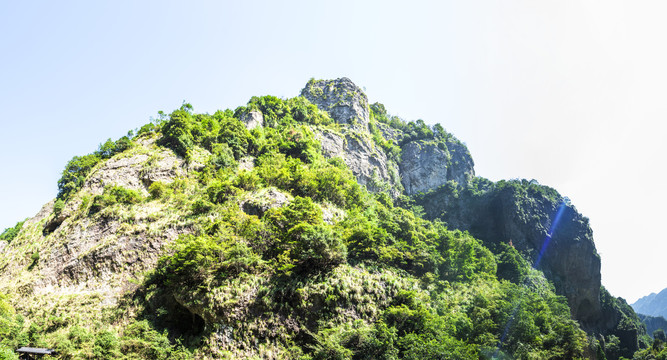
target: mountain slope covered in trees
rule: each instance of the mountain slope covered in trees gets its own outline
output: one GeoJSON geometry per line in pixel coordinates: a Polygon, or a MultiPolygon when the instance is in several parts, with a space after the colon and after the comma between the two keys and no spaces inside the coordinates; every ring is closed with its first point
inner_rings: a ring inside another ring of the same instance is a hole
{"type": "Polygon", "coordinates": [[[651,342],[635,313],[622,299],[612,297],[600,284],[598,257],[587,220],[555,190],[533,182],[514,180],[495,183],[474,175],[473,160],[465,145],[439,125],[427,126],[423,121],[407,122],[388,113],[382,104],[369,104],[365,94],[349,80],[310,80],[297,98],[282,99],[271,96],[253,97],[244,107],[199,115],[188,103],[118,140],[105,142],[92,154],[74,157],[64,168],[57,197],[36,215],[0,234],[0,358],[12,358],[11,349],[20,346],[54,347],[62,359],[169,359],[238,358],[323,359],[451,359],[514,358],[525,359],[628,358],[651,342]]]}

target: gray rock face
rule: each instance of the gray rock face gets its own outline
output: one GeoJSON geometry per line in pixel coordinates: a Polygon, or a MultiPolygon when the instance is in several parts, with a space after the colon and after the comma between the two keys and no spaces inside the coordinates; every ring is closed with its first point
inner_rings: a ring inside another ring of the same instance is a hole
{"type": "Polygon", "coordinates": [[[157,262],[163,244],[172,241],[183,233],[190,231],[176,226],[165,230],[156,235],[150,235],[142,228],[151,220],[139,219],[138,230],[131,234],[123,233],[119,221],[97,222],[86,220],[76,225],[68,232],[59,232],[54,235],[63,238],[63,246],[54,248],[51,254],[43,260],[43,285],[75,286],[82,283],[94,283],[107,281],[124,270],[133,273],[151,268],[157,262]]]}
{"type": "Polygon", "coordinates": [[[389,183],[391,179],[388,168],[386,155],[381,149],[377,148],[372,140],[362,134],[354,132],[347,132],[344,137],[332,132],[320,132],[315,135],[322,145],[323,154],[328,158],[337,157],[341,157],[355,176],[361,185],[366,185],[370,191],[378,191],[374,187],[374,179],[389,183]]]}
{"type": "Polygon", "coordinates": [[[245,125],[248,130],[254,129],[258,126],[264,126],[264,119],[263,114],[259,111],[254,110],[240,116],[240,119],[245,125]]]}
{"type": "MultiPolygon", "coordinates": [[[[148,195],[147,187],[155,181],[161,181],[165,183],[171,183],[174,179],[185,171],[185,162],[171,151],[164,149],[154,152],[152,156],[144,154],[138,154],[128,157],[114,157],[108,160],[92,173],[84,183],[82,191],[95,195],[99,195],[103,193],[106,186],[110,185],[121,186],[127,189],[137,190],[143,194],[148,195]]],[[[45,229],[47,233],[51,232],[76,212],[82,202],[81,198],[76,197],[67,201],[63,210],[57,215],[49,219],[45,225],[45,229]]],[[[50,202],[40,213],[45,217],[51,214],[54,202],[50,202]]],[[[145,146],[151,146],[155,139],[141,144],[145,146]]]]}
{"type": "Polygon", "coordinates": [[[169,184],[181,172],[184,161],[171,152],[163,149],[159,154],[150,157],[144,154],[138,154],[130,157],[109,159],[99,170],[94,172],[84,183],[83,189],[97,195],[103,192],[105,186],[110,185],[122,186],[126,188],[140,191],[147,195],[146,186],[156,181],[162,181],[169,184]]]}
{"type": "Polygon", "coordinates": [[[408,195],[412,195],[420,192],[424,192],[437,187],[447,182],[448,169],[447,165],[449,157],[447,152],[435,146],[421,142],[411,142],[402,147],[402,160],[400,166],[402,180],[405,190],[408,195]]]}
{"type": "Polygon", "coordinates": [[[315,134],[317,139],[321,144],[323,153],[325,157],[332,158],[337,156],[344,157],[343,151],[345,147],[345,141],[344,137],[332,132],[325,131],[321,132],[318,132],[315,134]]]}
{"type": "Polygon", "coordinates": [[[246,213],[250,215],[255,215],[259,217],[263,216],[265,212],[272,208],[281,207],[290,202],[290,198],[282,192],[275,188],[267,188],[269,189],[264,189],[254,192],[246,199],[240,202],[240,208],[246,213]]]}
{"type": "Polygon", "coordinates": [[[474,167],[474,162],[466,146],[462,143],[456,140],[450,140],[447,141],[447,148],[451,157],[451,167],[449,170],[448,180],[453,180],[464,187],[475,176],[474,167]]]}
{"type": "Polygon", "coordinates": [[[400,130],[392,128],[390,126],[380,122],[377,122],[376,125],[379,130],[384,138],[388,140],[392,140],[396,144],[400,143],[405,136],[404,132],[400,130]]]}
{"type": "Polygon", "coordinates": [[[346,135],[346,144],[344,156],[345,161],[357,178],[358,182],[363,185],[367,185],[371,191],[373,191],[372,182],[374,177],[379,180],[386,181],[390,181],[386,156],[384,152],[376,150],[373,141],[364,137],[359,137],[352,135],[346,135]]]}
{"type": "Polygon", "coordinates": [[[341,124],[349,125],[356,129],[367,131],[369,120],[369,110],[367,97],[349,78],[340,78],[335,80],[311,80],[301,92],[301,96],[303,96],[322,110],[327,111],[333,120],[341,124]]]}
{"type": "Polygon", "coordinates": [[[452,180],[464,186],[474,175],[473,162],[464,145],[457,142],[448,142],[448,147],[443,149],[432,143],[421,141],[414,141],[403,146],[400,170],[403,185],[407,194],[411,195],[432,190],[452,180]]]}

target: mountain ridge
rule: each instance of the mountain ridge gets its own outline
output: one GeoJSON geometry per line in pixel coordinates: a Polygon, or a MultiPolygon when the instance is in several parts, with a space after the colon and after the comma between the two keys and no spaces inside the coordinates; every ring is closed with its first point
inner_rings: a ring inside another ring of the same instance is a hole
{"type": "Polygon", "coordinates": [[[635,302],[631,305],[636,312],[647,315],[667,317],[667,289],[663,289],[658,293],[652,293],[646,296],[640,298],[635,302]]]}

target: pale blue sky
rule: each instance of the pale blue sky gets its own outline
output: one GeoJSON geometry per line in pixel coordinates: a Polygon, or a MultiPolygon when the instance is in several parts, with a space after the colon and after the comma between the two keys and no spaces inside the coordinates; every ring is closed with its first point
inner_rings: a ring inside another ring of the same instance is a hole
{"type": "Polygon", "coordinates": [[[475,160],[477,174],[495,180],[513,178],[534,178],[570,197],[579,210],[591,220],[602,261],[603,283],[613,294],[631,300],[667,287],[663,269],[667,248],[661,230],[665,213],[661,204],[667,202],[664,125],[667,112],[667,52],[664,45],[666,5],[659,1],[495,1],[352,1],[94,1],[0,1],[0,165],[0,230],[36,213],[41,205],[55,196],[60,173],[71,156],[89,153],[108,137],[117,138],[149,121],[160,110],[171,111],[187,99],[201,113],[244,105],[252,95],[296,96],[309,78],[348,77],[366,90],[370,100],[383,102],[391,113],[409,119],[423,118],[428,124],[438,122],[468,145],[475,160]]]}

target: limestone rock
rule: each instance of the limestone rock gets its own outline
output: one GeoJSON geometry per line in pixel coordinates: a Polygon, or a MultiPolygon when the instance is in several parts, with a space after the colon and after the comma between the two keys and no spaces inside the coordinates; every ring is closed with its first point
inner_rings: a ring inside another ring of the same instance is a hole
{"type": "Polygon", "coordinates": [[[84,184],[83,189],[88,191],[93,194],[97,195],[102,193],[106,185],[114,185],[121,186],[128,189],[137,190],[146,194],[146,186],[156,181],[161,181],[169,184],[174,178],[178,176],[184,163],[184,161],[168,150],[163,150],[151,156],[144,154],[139,154],[129,157],[111,158],[90,176],[84,184]]]}
{"type": "Polygon", "coordinates": [[[240,119],[245,125],[248,130],[254,129],[259,126],[264,126],[264,118],[262,112],[255,110],[249,112],[241,115],[240,119]]]}
{"type": "Polygon", "coordinates": [[[387,140],[393,140],[394,144],[398,144],[402,141],[405,136],[404,132],[398,129],[393,128],[386,124],[377,121],[376,126],[380,131],[383,137],[387,140]]]}
{"type": "Polygon", "coordinates": [[[255,163],[254,165],[255,158],[251,156],[246,156],[238,160],[238,168],[241,169],[248,171],[252,171],[254,169],[255,163]]]}
{"type": "Polygon", "coordinates": [[[437,187],[447,182],[448,169],[447,164],[449,156],[447,152],[433,145],[420,142],[411,142],[402,148],[402,160],[400,166],[402,180],[405,190],[408,195],[416,194],[420,192],[424,192],[437,187]]]}
{"type": "Polygon", "coordinates": [[[376,180],[391,184],[392,180],[389,169],[387,158],[382,149],[378,148],[368,134],[352,131],[347,131],[344,136],[333,132],[322,131],[316,133],[316,137],[322,145],[322,150],[324,155],[329,158],[338,157],[342,158],[355,176],[361,185],[366,185],[370,191],[378,191],[375,184],[376,180]]]}
{"type": "Polygon", "coordinates": [[[315,134],[317,139],[321,143],[323,155],[330,158],[338,156],[342,158],[345,145],[345,141],[344,137],[332,132],[326,131],[318,132],[315,134]]]}
{"type": "Polygon", "coordinates": [[[54,199],[42,206],[42,207],[39,211],[35,216],[31,218],[26,220],[24,224],[25,227],[30,226],[34,224],[36,224],[45,219],[49,217],[53,211],[53,208],[55,203],[55,199],[54,199]]]}
{"type": "Polygon", "coordinates": [[[333,120],[341,124],[349,125],[354,128],[364,131],[368,131],[369,115],[369,109],[367,97],[349,78],[340,78],[335,80],[311,80],[301,92],[301,96],[303,96],[322,110],[327,111],[333,120]]]}
{"type": "Polygon", "coordinates": [[[450,162],[450,167],[448,176],[448,180],[455,180],[459,185],[464,186],[475,177],[474,166],[474,162],[466,146],[455,138],[447,139],[446,146],[451,157],[450,162]]]}
{"type": "Polygon", "coordinates": [[[272,208],[281,207],[291,201],[290,197],[274,187],[253,192],[245,199],[240,202],[240,208],[246,213],[250,215],[255,215],[259,217],[263,216],[265,212],[272,208]]]}
{"type": "Polygon", "coordinates": [[[447,143],[447,147],[441,148],[434,143],[422,141],[413,141],[403,146],[400,167],[402,182],[407,194],[412,195],[434,189],[451,180],[455,181],[459,184],[465,185],[474,176],[473,161],[464,145],[454,141],[447,143]]]}

